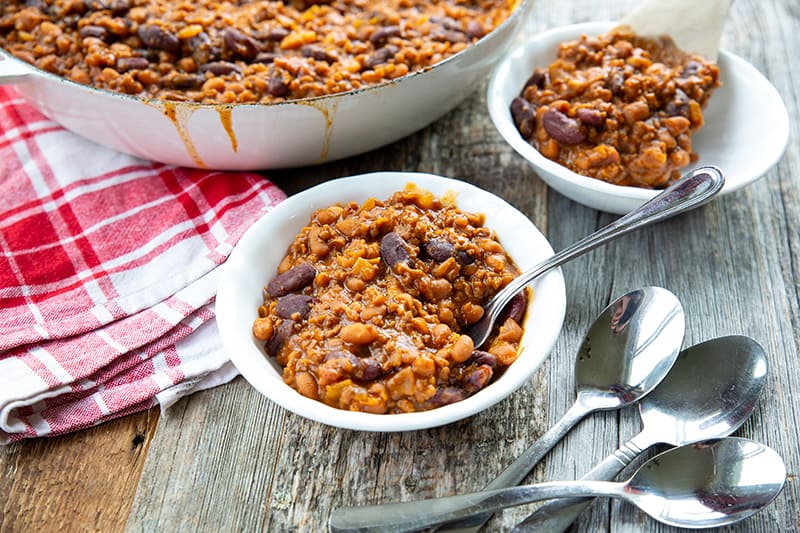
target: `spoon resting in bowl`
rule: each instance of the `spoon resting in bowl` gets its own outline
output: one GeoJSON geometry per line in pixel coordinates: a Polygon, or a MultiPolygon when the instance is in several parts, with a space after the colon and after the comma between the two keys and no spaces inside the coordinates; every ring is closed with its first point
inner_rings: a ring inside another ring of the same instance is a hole
{"type": "Polygon", "coordinates": [[[502,289],[484,306],[484,313],[481,319],[469,327],[466,333],[472,338],[475,347],[479,347],[487,340],[498,318],[510,300],[534,279],[555,268],[593,249],[640,228],[690,210],[710,200],[722,189],[725,180],[723,172],[713,165],[696,169],[641,206],[599,230],[585,237],[539,264],[521,274],[502,289]]]}
{"type": "Polygon", "coordinates": [[[513,506],[561,496],[601,496],[617,498],[633,504],[659,522],[678,527],[699,528],[718,527],[734,523],[749,517],[773,501],[782,489],[786,479],[786,467],[780,456],[768,447],[751,440],[731,437],[671,449],[656,456],[647,462],[626,482],[589,481],[584,480],[542,483],[434,499],[377,506],[358,507],[334,510],[329,522],[331,532],[392,532],[413,531],[480,512],[491,512],[513,506]]]}

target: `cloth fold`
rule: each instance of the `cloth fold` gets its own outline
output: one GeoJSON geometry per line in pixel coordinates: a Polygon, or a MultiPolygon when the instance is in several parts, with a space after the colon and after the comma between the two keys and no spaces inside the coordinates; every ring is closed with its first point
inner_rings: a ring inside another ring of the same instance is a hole
{"type": "Polygon", "coordinates": [[[215,326],[213,302],[220,268],[247,227],[286,196],[266,178],[252,173],[191,170],[143,161],[97,145],[67,131],[42,115],[11,89],[0,87],[0,443],[12,442],[21,438],[65,433],[158,404],[169,405],[183,395],[230,380],[237,374],[224,352],[215,326]]]}

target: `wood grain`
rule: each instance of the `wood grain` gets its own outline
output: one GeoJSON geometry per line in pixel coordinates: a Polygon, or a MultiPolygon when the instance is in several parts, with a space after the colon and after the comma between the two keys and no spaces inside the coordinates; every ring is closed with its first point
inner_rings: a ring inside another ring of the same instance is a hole
{"type": "MultiPolygon", "coordinates": [[[[524,387],[492,408],[466,420],[433,430],[388,434],[338,430],[302,419],[269,402],[240,378],[230,384],[183,399],[155,422],[156,416],[138,415],[67,437],[23,443],[0,450],[0,503],[4,512],[0,530],[21,531],[37,526],[44,529],[162,531],[323,531],[331,509],[337,506],[436,496],[480,488],[557,420],[574,401],[573,362],[579,343],[595,316],[613,299],[631,289],[652,284],[668,288],[682,300],[687,316],[686,346],[726,334],[748,334],[764,345],[769,355],[770,377],[755,414],[736,434],[763,441],[783,454],[790,476],[784,491],[765,512],[725,531],[799,531],[800,490],[796,478],[800,465],[800,345],[800,153],[798,135],[800,5],[796,2],[736,0],[723,34],[723,46],[751,62],[773,82],[790,111],[792,136],[785,156],[762,180],[690,213],[621,239],[563,266],[568,298],[565,326],[548,361],[524,387]],[[147,436],[138,453],[130,447],[135,434],[147,436]]],[[[547,189],[531,168],[502,141],[487,116],[484,83],[462,105],[428,128],[380,150],[320,166],[267,173],[289,194],[336,177],[381,170],[428,172],[461,178],[498,194],[527,214],[559,250],[615,218],[581,206],[547,189]]],[[[577,478],[641,429],[635,408],[589,416],[540,463],[528,481],[577,478]]],[[[529,25],[532,32],[570,23],[619,19],[636,0],[554,2],[538,0],[529,25]]],[[[677,531],[654,522],[629,505],[606,500],[597,503],[573,526],[572,531],[677,531]]],[[[496,514],[485,530],[507,531],[536,506],[526,506],[496,514]]]]}
{"type": "Polygon", "coordinates": [[[55,438],[22,442],[0,449],[0,510],[0,531],[123,531],[139,478],[159,417],[157,408],[110,422],[87,430],[55,438]]]}

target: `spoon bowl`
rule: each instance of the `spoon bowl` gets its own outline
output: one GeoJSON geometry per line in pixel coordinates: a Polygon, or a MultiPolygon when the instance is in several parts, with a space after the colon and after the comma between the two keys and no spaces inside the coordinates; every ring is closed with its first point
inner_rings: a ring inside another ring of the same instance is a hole
{"type": "Polygon", "coordinates": [[[656,456],[641,467],[626,484],[624,498],[660,522],[677,527],[704,528],[724,526],[743,520],[772,502],[782,489],[786,478],[785,464],[775,451],[754,441],[738,438],[727,438],[719,440],[678,447],[656,456]]]}
{"type": "Polygon", "coordinates": [[[683,351],[667,377],[639,406],[641,416],[651,440],[675,446],[730,434],[741,426],[753,410],[767,377],[767,360],[765,350],[754,340],[745,336],[726,336],[702,343],[683,351]]]}
{"type": "MultiPolygon", "coordinates": [[[[730,336],[709,340],[682,351],[667,377],[638,405],[644,429],[585,475],[583,479],[610,480],[645,450],[659,443],[680,446],[707,439],[725,437],[740,427],[752,413],[766,381],[768,368],[766,353],[759,343],[747,336],[730,336]]],[[[536,510],[514,529],[515,532],[530,531],[560,532],[565,530],[592,501],[585,498],[568,498],[550,502],[536,510]]]]}
{"type": "Polygon", "coordinates": [[[726,438],[674,448],[658,455],[647,462],[625,483],[584,480],[535,484],[421,501],[335,510],[328,523],[332,532],[358,531],[363,532],[374,531],[391,532],[410,531],[436,525],[441,522],[483,511],[495,511],[509,507],[560,496],[602,496],[618,498],[630,502],[658,521],[672,526],[692,528],[707,528],[728,525],[749,517],[773,501],[782,490],[786,477],[785,464],[779,455],[768,447],[748,439],[726,438]]]}
{"type": "Polygon", "coordinates": [[[580,347],[575,366],[576,385],[579,401],[593,410],[622,408],[641,399],[656,387],[667,375],[674,363],[681,348],[685,327],[683,308],[675,295],[664,289],[655,286],[629,292],[616,300],[605,309],[591,327],[580,347]]]}

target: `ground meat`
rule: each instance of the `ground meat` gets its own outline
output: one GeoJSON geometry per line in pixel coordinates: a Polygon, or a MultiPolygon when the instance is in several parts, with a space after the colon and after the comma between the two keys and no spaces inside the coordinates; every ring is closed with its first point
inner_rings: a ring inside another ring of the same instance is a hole
{"type": "Polygon", "coordinates": [[[526,297],[518,296],[487,343],[478,349],[463,331],[482,317],[484,304],[519,272],[491,231],[483,226],[484,216],[463,212],[454,205],[415,188],[408,188],[385,201],[370,199],[362,204],[335,205],[316,212],[291,245],[272,282],[266,287],[264,302],[253,325],[253,334],[265,343],[267,354],[283,367],[283,380],[306,396],[341,409],[375,413],[394,413],[426,410],[467,398],[492,382],[517,358],[526,297]],[[287,285],[293,292],[286,295],[287,285]]]}
{"type": "Polygon", "coordinates": [[[13,55],[40,68],[84,84],[143,97],[206,103],[268,103],[344,92],[390,80],[424,69],[466,48],[506,19],[517,3],[509,0],[331,0],[327,1],[203,0],[182,3],[176,0],[6,0],[0,3],[0,45],[13,55]]]}
{"type": "Polygon", "coordinates": [[[518,98],[512,102],[511,111],[516,125],[523,136],[546,157],[556,161],[577,173],[616,184],[650,188],[663,188],[680,178],[681,169],[699,158],[692,149],[691,134],[703,125],[702,110],[714,89],[720,85],[717,65],[681,51],[668,39],[643,39],[626,28],[618,28],[606,34],[594,37],[583,35],[578,40],[561,44],[557,60],[546,69],[535,69],[518,98]]]}

